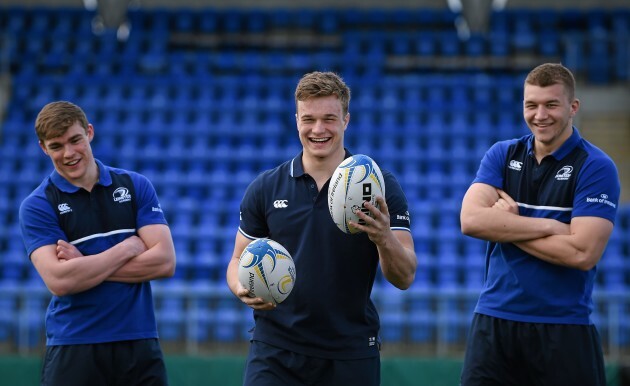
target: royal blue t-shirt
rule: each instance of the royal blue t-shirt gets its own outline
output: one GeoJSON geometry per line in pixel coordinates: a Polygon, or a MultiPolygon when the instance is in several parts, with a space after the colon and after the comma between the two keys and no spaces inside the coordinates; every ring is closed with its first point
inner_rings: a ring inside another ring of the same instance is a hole
{"type": "MultiPolygon", "coordinates": [[[[23,240],[29,257],[33,251],[42,246],[56,244],[60,238],[74,244],[85,256],[97,254],[136,234],[138,229],[150,224],[167,224],[152,184],[143,176],[134,172],[109,167],[96,160],[99,170],[99,180],[90,192],[71,184],[54,170],[21,204],[19,216],[23,240]]],[[[63,345],[88,344],[158,337],[154,313],[151,286],[149,282],[133,284],[106,281],[93,288],[73,295],[52,297],[46,315],[47,345],[63,345]]]]}
{"type": "MultiPolygon", "coordinates": [[[[379,317],[370,297],[379,261],[376,245],[364,234],[344,234],[333,222],[327,204],[328,181],[319,192],[315,180],[304,172],[301,153],[297,157],[259,175],[247,189],[241,204],[240,233],[251,239],[267,237],[283,245],[294,259],[297,277],[292,292],[274,311],[254,311],[255,325],[253,339],[288,350],[315,357],[338,359],[353,359],[379,356],[379,317]]],[[[385,195],[391,218],[391,229],[410,231],[408,207],[403,191],[393,175],[386,170],[382,170],[385,183],[385,195]]]]}
{"type": "MultiPolygon", "coordinates": [[[[483,158],[474,183],[484,183],[504,190],[518,203],[520,216],[551,218],[569,224],[573,217],[592,216],[604,218],[614,223],[620,194],[620,184],[616,167],[611,159],[602,151],[580,137],[578,130],[574,128],[572,136],[557,150],[538,164],[533,153],[533,135],[497,143],[489,149],[483,158]]],[[[551,264],[528,254],[511,243],[499,243],[489,242],[487,250],[485,280],[475,312],[509,320],[537,323],[580,324],[592,324],[590,317],[593,308],[592,293],[597,268],[586,271],[551,264]]]]}

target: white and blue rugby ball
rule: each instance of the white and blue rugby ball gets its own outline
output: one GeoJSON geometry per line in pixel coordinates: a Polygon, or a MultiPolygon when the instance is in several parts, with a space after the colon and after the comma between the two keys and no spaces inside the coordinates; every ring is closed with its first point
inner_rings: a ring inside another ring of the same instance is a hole
{"type": "Polygon", "coordinates": [[[266,302],[270,302],[276,304],[280,303],[286,299],[292,291],[296,278],[296,273],[294,261],[288,251],[280,244],[275,241],[265,238],[254,240],[248,244],[240,256],[238,268],[238,277],[240,282],[245,288],[249,290],[249,296],[262,298],[266,302]]]}
{"type": "Polygon", "coordinates": [[[363,220],[358,217],[357,212],[361,211],[373,218],[371,212],[362,204],[367,201],[378,207],[376,200],[377,196],[385,197],[385,187],[382,173],[378,165],[367,155],[358,154],[347,158],[337,167],[331,178],[328,191],[328,208],[334,222],[339,229],[348,234],[361,233],[358,229],[350,225],[350,221],[362,224],[363,220]]]}

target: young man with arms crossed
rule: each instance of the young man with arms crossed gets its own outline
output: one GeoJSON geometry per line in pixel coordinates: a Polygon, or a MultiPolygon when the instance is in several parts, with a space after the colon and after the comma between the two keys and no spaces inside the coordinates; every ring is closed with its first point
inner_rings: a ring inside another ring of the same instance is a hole
{"type": "Polygon", "coordinates": [[[499,142],[490,148],[482,160],[476,177],[463,199],[461,211],[461,227],[464,234],[488,241],[485,280],[475,311],[468,340],[461,380],[461,386],[553,385],[558,386],[605,386],[605,370],[600,337],[590,317],[593,308],[592,295],[596,269],[613,228],[620,192],[620,184],[616,167],[606,154],[582,138],[572,122],[581,104],[575,97],[575,80],[570,71],[560,64],[547,63],[534,68],[525,79],[524,89],[523,116],[532,133],[521,138],[499,142]]]}
{"type": "Polygon", "coordinates": [[[47,104],[37,116],[35,127],[40,147],[51,160],[55,170],[22,202],[19,219],[27,254],[53,296],[46,314],[47,347],[41,377],[41,385],[77,386],[142,385],[167,385],[167,377],[157,333],[150,280],[173,276],[175,268],[175,252],[172,237],[153,186],[145,177],[137,173],[107,166],[94,158],[91,147],[95,132],[81,108],[69,102],[61,101],[47,104]]]}

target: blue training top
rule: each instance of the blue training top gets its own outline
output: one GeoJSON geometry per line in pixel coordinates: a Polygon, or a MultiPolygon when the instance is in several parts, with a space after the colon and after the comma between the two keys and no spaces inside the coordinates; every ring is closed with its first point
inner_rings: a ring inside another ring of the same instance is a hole
{"type": "MultiPolygon", "coordinates": [[[[283,245],[292,256],[296,265],[296,281],[290,296],[273,311],[253,311],[256,324],[253,339],[305,355],[335,359],[355,359],[379,356],[379,317],[370,296],[379,262],[377,248],[365,233],[352,235],[343,233],[332,220],[327,204],[328,181],[319,192],[315,180],[304,172],[301,152],[297,157],[259,175],[247,189],[241,204],[240,232],[249,239],[267,237],[283,245]]],[[[391,217],[391,229],[410,231],[410,225],[407,201],[399,184],[390,172],[382,170],[385,183],[385,196],[391,217]]]]}
{"type": "MultiPolygon", "coordinates": [[[[539,166],[533,153],[533,135],[497,143],[485,154],[473,183],[479,182],[503,189],[518,203],[520,215],[524,216],[555,219],[570,224],[572,217],[585,216],[603,217],[614,223],[620,194],[620,184],[616,167],[613,162],[605,153],[580,137],[578,130],[574,128],[572,136],[553,154],[544,158],[539,166]]],[[[593,308],[592,293],[596,272],[596,267],[586,272],[545,262],[523,251],[511,243],[499,243],[489,242],[486,255],[486,268],[484,285],[475,312],[509,320],[537,323],[580,324],[592,324],[590,317],[593,308]]]]}
{"type": "MultiPolygon", "coordinates": [[[[56,244],[60,238],[74,244],[85,256],[97,254],[136,234],[138,229],[150,224],[167,224],[155,191],[147,178],[137,173],[109,167],[96,160],[100,173],[98,182],[90,192],[71,184],[54,170],[21,204],[19,216],[23,239],[29,258],[34,250],[46,245],[56,244]]],[[[134,284],[106,281],[84,292],[66,296],[52,296],[46,315],[47,345],[89,344],[136,339],[158,338],[154,313],[151,287],[149,282],[134,284]]]]}

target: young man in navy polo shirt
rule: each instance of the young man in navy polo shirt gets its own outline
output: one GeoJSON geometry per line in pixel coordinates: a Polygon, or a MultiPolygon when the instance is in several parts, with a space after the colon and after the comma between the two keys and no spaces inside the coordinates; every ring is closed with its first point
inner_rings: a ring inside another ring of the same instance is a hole
{"type": "Polygon", "coordinates": [[[330,72],[314,72],[302,76],[295,93],[297,130],[303,149],[296,157],[258,176],[247,189],[241,204],[241,221],[236,237],[234,252],[227,271],[227,279],[230,289],[240,300],[254,310],[255,325],[244,377],[244,385],[255,386],[308,385],[345,386],[352,385],[371,386],[380,385],[379,319],[370,295],[379,264],[385,278],[399,289],[407,289],[414,280],[417,261],[409,226],[408,204],[399,184],[390,172],[383,170],[386,197],[377,199],[380,209],[366,203],[374,219],[362,214],[365,225],[354,224],[364,233],[349,235],[339,230],[330,216],[327,205],[327,191],[331,176],[338,165],[351,154],[344,147],[344,134],[350,119],[349,111],[350,90],[340,77],[330,72]],[[237,278],[238,258],[250,241],[267,236],[283,245],[293,257],[298,277],[290,296],[277,306],[250,297],[237,278]],[[287,205],[273,206],[276,200],[283,200],[287,205]]]}
{"type": "Polygon", "coordinates": [[[489,241],[486,258],[485,282],[477,304],[470,332],[461,380],[462,386],[501,385],[605,386],[605,371],[600,338],[590,316],[593,308],[592,293],[596,268],[612,231],[620,194],[620,184],[616,167],[606,154],[582,138],[572,123],[581,103],[575,97],[575,80],[570,71],[562,65],[547,63],[534,68],[525,79],[523,113],[532,134],[520,138],[496,143],[484,156],[475,179],[464,197],[461,212],[461,226],[464,234],[489,241]]]}
{"type": "Polygon", "coordinates": [[[94,158],[90,144],[95,132],[81,108],[69,102],[61,101],[47,104],[37,116],[35,127],[40,146],[53,163],[54,170],[22,203],[19,215],[23,239],[30,259],[53,296],[46,314],[47,347],[41,377],[41,385],[85,386],[132,385],[167,385],[167,377],[157,333],[150,280],[173,276],[175,268],[175,253],[172,237],[153,186],[144,176],[133,172],[109,167],[94,158]]]}

